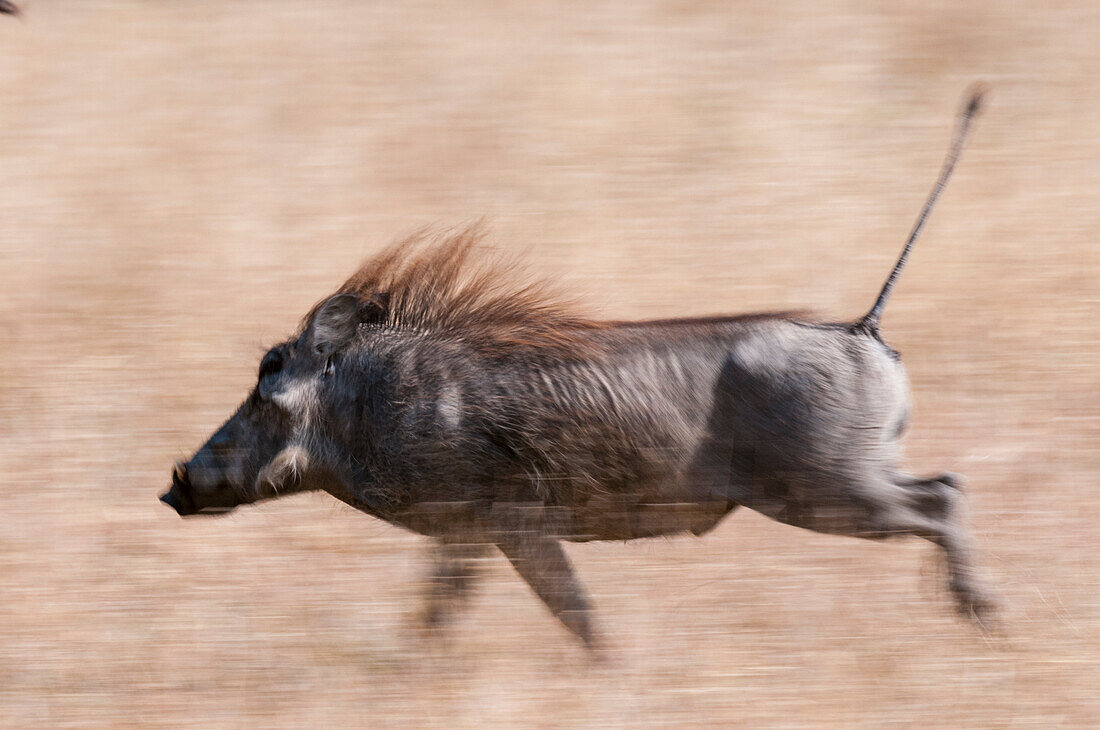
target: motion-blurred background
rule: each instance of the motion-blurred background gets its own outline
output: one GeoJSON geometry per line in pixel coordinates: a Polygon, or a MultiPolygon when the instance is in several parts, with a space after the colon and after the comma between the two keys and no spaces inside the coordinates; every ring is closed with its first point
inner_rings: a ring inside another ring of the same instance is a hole
{"type": "Polygon", "coordinates": [[[1090,2],[594,2],[369,2],[357,0],[26,0],[24,21],[0,17],[0,724],[13,727],[476,727],[480,726],[1093,727],[1100,723],[1100,440],[1097,321],[1100,298],[1100,5],[1090,2]],[[881,544],[810,534],[739,511],[707,537],[569,547],[611,651],[594,663],[499,559],[486,562],[484,584],[459,622],[441,639],[421,636],[415,620],[426,562],[423,541],[315,494],[269,503],[221,519],[183,522],[156,500],[171,469],[226,418],[253,382],[259,355],[371,252],[417,227],[488,219],[495,244],[525,253],[533,270],[562,278],[598,314],[619,319],[804,307],[841,320],[868,308],[937,172],[964,87],[981,78],[993,88],[969,149],[886,313],[885,333],[908,363],[916,401],[906,460],[915,472],[959,471],[967,476],[982,562],[1005,602],[1004,637],[988,638],[954,616],[930,545],[915,540],[881,544]]]}

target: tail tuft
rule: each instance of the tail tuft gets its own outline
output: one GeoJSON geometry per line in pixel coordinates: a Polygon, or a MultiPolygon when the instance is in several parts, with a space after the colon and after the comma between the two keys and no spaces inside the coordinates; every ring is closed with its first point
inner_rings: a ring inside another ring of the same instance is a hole
{"type": "Polygon", "coordinates": [[[982,110],[985,96],[988,92],[988,85],[983,82],[975,82],[968,90],[969,100],[964,112],[964,116],[969,117],[976,117],[982,110]]]}

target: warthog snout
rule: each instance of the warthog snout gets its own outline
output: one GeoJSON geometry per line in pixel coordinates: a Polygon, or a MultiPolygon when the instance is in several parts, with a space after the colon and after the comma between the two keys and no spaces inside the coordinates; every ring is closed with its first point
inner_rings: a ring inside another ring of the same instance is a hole
{"type": "Polygon", "coordinates": [[[182,517],[199,514],[208,515],[223,514],[233,510],[238,505],[229,486],[213,484],[197,488],[191,478],[192,468],[189,463],[176,463],[173,470],[171,487],[168,492],[160,496],[160,500],[174,509],[182,517]]]}
{"type": "Polygon", "coordinates": [[[226,424],[188,461],[178,463],[174,466],[170,490],[160,497],[161,501],[175,509],[180,516],[222,514],[230,511],[240,504],[255,501],[246,487],[247,477],[244,466],[247,459],[230,434],[230,424],[226,424]]]}
{"type": "Polygon", "coordinates": [[[159,497],[162,502],[175,509],[180,516],[189,516],[197,513],[191,495],[190,485],[187,478],[186,463],[177,463],[174,467],[170,489],[159,497]]]}
{"type": "Polygon", "coordinates": [[[283,393],[282,387],[276,388],[276,379],[281,384],[291,380],[291,368],[269,355],[265,360],[257,386],[236,411],[188,460],[175,465],[170,490],[160,500],[173,507],[181,516],[225,513],[240,505],[272,497],[292,487],[301,488],[305,449],[286,448],[293,431],[290,420],[274,399],[283,393]],[[282,451],[295,456],[285,469],[275,469],[272,463],[283,464],[277,457],[282,451]]]}

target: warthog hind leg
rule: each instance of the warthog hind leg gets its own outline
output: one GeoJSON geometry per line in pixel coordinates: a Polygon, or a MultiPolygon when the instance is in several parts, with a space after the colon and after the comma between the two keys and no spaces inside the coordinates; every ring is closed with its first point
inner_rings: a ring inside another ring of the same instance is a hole
{"type": "Polygon", "coordinates": [[[983,587],[974,565],[974,555],[970,535],[961,518],[962,497],[961,478],[952,474],[944,474],[928,479],[899,475],[891,480],[893,498],[885,500],[872,511],[873,536],[887,536],[891,534],[912,534],[929,540],[943,549],[949,577],[949,586],[960,610],[981,622],[996,608],[996,604],[983,587]]]}

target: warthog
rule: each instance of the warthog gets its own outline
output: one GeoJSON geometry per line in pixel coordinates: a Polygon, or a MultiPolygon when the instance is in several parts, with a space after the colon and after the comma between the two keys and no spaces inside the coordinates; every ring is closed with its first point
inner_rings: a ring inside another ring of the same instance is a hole
{"type": "Polygon", "coordinates": [[[953,167],[981,98],[976,92],[963,109],[942,173],[873,309],[855,323],[827,324],[776,314],[634,322],[604,322],[583,318],[541,287],[473,258],[477,231],[406,240],[370,261],[304,318],[298,334],[268,351],[260,363],[257,383],[234,415],[185,463],[176,464],[170,490],[160,498],[182,515],[221,513],[245,504],[305,490],[323,490],[361,511],[434,538],[439,558],[427,603],[427,620],[439,623],[469,584],[477,557],[495,545],[559,620],[589,646],[594,642],[587,600],[563,550],[562,541],[623,540],[685,532],[702,535],[740,505],[776,520],[815,531],[876,539],[909,533],[937,543],[946,557],[951,589],[961,609],[978,617],[991,605],[975,578],[969,536],[960,519],[960,481],[949,473],[921,479],[898,468],[899,444],[909,413],[907,379],[898,355],[879,337],[879,316],[921,228],[953,167]]]}

